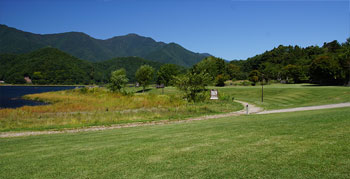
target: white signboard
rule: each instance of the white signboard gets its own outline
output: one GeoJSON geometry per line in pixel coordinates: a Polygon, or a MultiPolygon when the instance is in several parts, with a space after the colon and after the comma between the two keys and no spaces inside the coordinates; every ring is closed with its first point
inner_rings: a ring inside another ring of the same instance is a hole
{"type": "Polygon", "coordinates": [[[211,95],[210,99],[214,99],[217,100],[218,98],[218,91],[213,89],[211,91],[211,95]]]}

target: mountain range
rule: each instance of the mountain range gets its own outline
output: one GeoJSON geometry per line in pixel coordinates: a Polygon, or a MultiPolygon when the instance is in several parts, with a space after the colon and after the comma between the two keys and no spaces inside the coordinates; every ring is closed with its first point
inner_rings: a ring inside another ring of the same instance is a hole
{"type": "Polygon", "coordinates": [[[197,63],[204,58],[211,55],[206,53],[195,53],[190,51],[175,43],[171,43],[157,42],[151,38],[142,36],[135,34],[130,34],[123,36],[118,36],[104,40],[96,39],[82,32],[71,32],[52,34],[37,34],[26,32],[4,25],[0,25],[0,53],[5,53],[20,54],[27,53],[46,47],[51,47],[56,48],[75,57],[93,62],[97,62],[119,57],[138,57],[157,62],[174,64],[186,67],[189,67],[197,63]]]}

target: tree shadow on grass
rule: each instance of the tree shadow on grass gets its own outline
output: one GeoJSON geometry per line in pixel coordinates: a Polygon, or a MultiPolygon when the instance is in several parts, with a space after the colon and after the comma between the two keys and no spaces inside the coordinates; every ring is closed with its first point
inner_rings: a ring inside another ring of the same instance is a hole
{"type": "Polygon", "coordinates": [[[307,87],[334,87],[345,86],[343,85],[336,85],[332,84],[334,85],[328,84],[305,84],[300,86],[307,87]]]}
{"type": "Polygon", "coordinates": [[[134,93],[141,93],[150,91],[152,89],[145,89],[144,91],[142,90],[137,91],[134,93]]]}

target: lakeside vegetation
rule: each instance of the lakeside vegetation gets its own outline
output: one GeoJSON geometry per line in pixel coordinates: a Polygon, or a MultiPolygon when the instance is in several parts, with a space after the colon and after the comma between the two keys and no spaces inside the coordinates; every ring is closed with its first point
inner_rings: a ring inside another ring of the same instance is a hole
{"type": "Polygon", "coordinates": [[[345,178],[349,178],[350,174],[350,147],[349,143],[350,133],[350,117],[349,108],[334,109],[263,115],[253,115],[198,121],[187,123],[140,127],[90,132],[59,134],[0,139],[0,178],[155,178],[159,177],[166,178],[345,178]]]}
{"type": "Polygon", "coordinates": [[[35,100],[39,100],[51,103],[50,105],[38,106],[26,106],[15,109],[0,109],[0,131],[17,131],[40,130],[71,128],[77,128],[91,126],[119,124],[142,122],[147,122],[159,120],[182,120],[190,117],[199,116],[237,111],[243,109],[241,105],[232,101],[233,98],[239,100],[245,101],[262,107],[267,110],[316,105],[350,102],[350,92],[347,87],[321,86],[313,86],[309,84],[274,84],[264,86],[264,103],[261,103],[261,88],[257,86],[237,87],[233,86],[225,87],[217,87],[211,86],[207,89],[218,89],[220,101],[215,101],[205,100],[202,102],[189,102],[183,99],[182,93],[177,89],[173,87],[167,87],[164,89],[148,88],[144,94],[141,87],[136,88],[132,87],[125,88],[127,95],[123,95],[119,93],[113,93],[104,88],[85,88],[63,91],[26,95],[25,98],[35,100]]]}
{"type": "Polygon", "coordinates": [[[190,117],[222,113],[241,110],[243,106],[227,98],[222,98],[218,101],[207,101],[196,103],[187,102],[181,98],[181,95],[177,93],[171,94],[167,94],[168,89],[164,89],[166,94],[160,94],[160,92],[155,90],[157,94],[153,92],[141,93],[130,93],[143,90],[140,88],[128,88],[129,95],[123,95],[119,93],[113,93],[104,88],[82,88],[72,90],[26,95],[26,99],[38,100],[48,102],[53,104],[41,106],[26,106],[15,109],[0,109],[0,131],[44,130],[51,129],[76,128],[90,126],[106,125],[141,122],[147,122],[161,120],[182,120],[190,117]]]}

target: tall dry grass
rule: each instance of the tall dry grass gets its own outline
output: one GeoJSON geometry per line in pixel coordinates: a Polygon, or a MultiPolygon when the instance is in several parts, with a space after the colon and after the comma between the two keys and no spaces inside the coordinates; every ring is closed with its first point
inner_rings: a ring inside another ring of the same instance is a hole
{"type": "Polygon", "coordinates": [[[38,100],[50,103],[49,105],[37,106],[26,106],[15,109],[4,109],[0,110],[0,131],[19,130],[39,130],[50,129],[71,128],[96,125],[107,125],[120,123],[143,122],[158,120],[177,120],[195,116],[239,110],[241,106],[235,103],[222,101],[220,102],[207,102],[194,104],[188,103],[182,99],[180,95],[176,94],[158,94],[146,93],[129,95],[125,95],[110,92],[103,88],[93,88],[91,89],[78,89],[27,95],[26,99],[38,100]]]}

